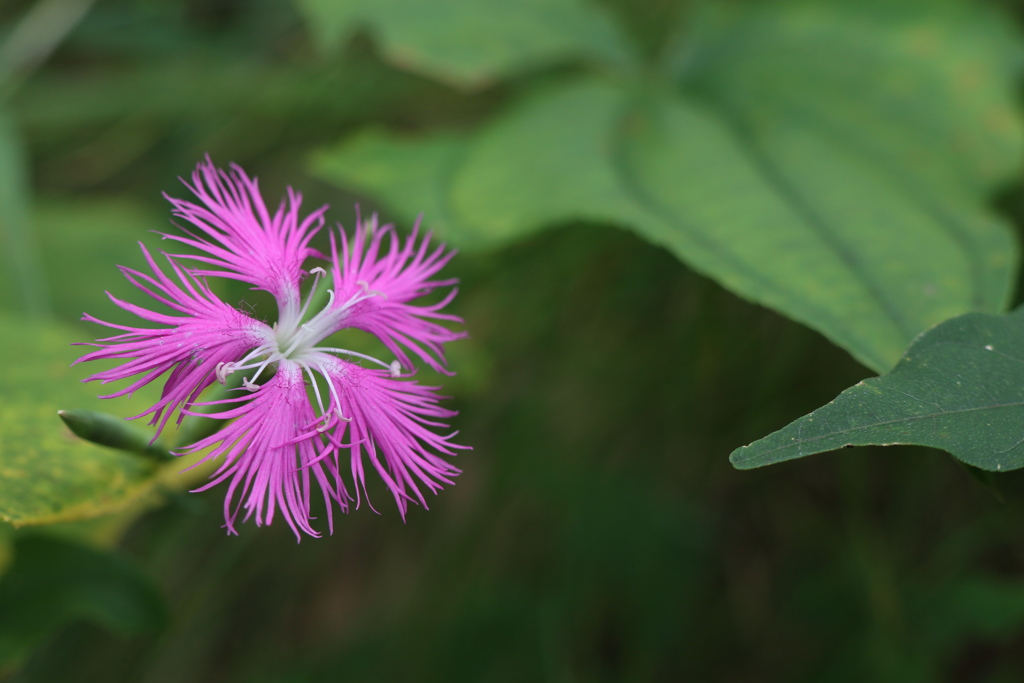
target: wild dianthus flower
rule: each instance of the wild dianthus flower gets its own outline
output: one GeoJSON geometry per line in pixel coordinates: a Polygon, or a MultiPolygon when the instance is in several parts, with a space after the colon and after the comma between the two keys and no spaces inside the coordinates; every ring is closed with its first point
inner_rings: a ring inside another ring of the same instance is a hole
{"type": "Polygon", "coordinates": [[[240,509],[259,524],[270,524],[278,513],[296,534],[320,535],[311,525],[311,497],[318,488],[326,506],[329,530],[333,531],[333,504],[345,511],[365,497],[368,465],[383,479],[404,519],[409,501],[427,506],[424,489],[435,493],[460,472],[445,459],[459,449],[443,422],[455,413],[440,406],[436,388],[412,381],[415,360],[448,375],[443,345],[464,335],[445,326],[462,320],[442,311],[455,295],[454,287],[435,304],[415,303],[437,288],[452,287],[454,279],[433,279],[454,254],[442,245],[432,249],[416,227],[403,244],[391,225],[379,226],[376,217],[358,221],[352,236],[328,227],[330,252],[325,255],[309,245],[325,223],[325,206],[304,217],[300,212],[301,196],[291,189],[273,214],[263,201],[256,182],[237,166],[221,171],[207,158],[185,183],[199,202],[169,198],[175,216],[191,224],[182,234],[162,234],[163,238],[192,247],[192,253],[163,254],[164,266],[140,243],[149,271],[120,268],[129,281],[168,311],[160,312],[109,296],[117,306],[139,317],[150,326],[134,327],[105,322],[85,313],[83,319],[121,332],[88,345],[99,347],[76,361],[115,360],[120,364],[84,380],[106,383],[129,379],[131,384],[102,398],[120,397],[163,378],[163,392],[155,404],[132,419],[148,416],[159,434],[170,421],[197,414],[228,421],[219,431],[182,448],[180,454],[211,449],[202,461],[219,460],[219,467],[202,490],[227,482],[224,510],[226,529],[234,535],[240,509]],[[271,294],[278,306],[276,321],[270,324],[221,300],[208,285],[213,278],[235,279],[271,294]],[[344,329],[358,329],[376,336],[394,359],[389,361],[332,345],[328,338],[344,329]],[[240,372],[242,387],[217,400],[199,401],[205,389],[240,372]],[[319,311],[310,310],[321,278],[329,278],[326,301],[319,311]],[[355,499],[345,484],[346,468],[351,473],[355,499]],[[312,275],[304,301],[300,285],[312,275]]]}

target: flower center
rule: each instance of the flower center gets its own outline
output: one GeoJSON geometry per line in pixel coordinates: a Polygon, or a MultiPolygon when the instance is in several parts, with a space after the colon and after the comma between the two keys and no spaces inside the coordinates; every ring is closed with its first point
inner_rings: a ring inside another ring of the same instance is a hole
{"type": "MultiPolygon", "coordinates": [[[[362,289],[340,305],[335,304],[335,291],[327,288],[327,301],[319,312],[307,321],[303,322],[312,302],[318,295],[317,287],[321,277],[328,274],[323,268],[317,267],[309,272],[314,275],[314,282],[301,308],[291,305],[281,306],[279,321],[265,335],[264,343],[251,350],[239,361],[219,363],[215,372],[218,380],[222,385],[232,373],[241,371],[256,370],[242,381],[243,386],[251,392],[260,389],[257,381],[265,370],[284,361],[293,361],[309,373],[311,367],[319,367],[322,363],[316,356],[320,353],[329,353],[362,359],[387,369],[394,378],[400,375],[401,367],[397,360],[388,363],[369,355],[345,348],[318,346],[321,341],[340,329],[351,308],[360,302],[375,296],[387,296],[369,289],[368,283],[360,282],[362,289]]],[[[297,294],[287,299],[294,302],[299,298],[297,294]]],[[[310,377],[315,390],[315,378],[310,377]]]]}

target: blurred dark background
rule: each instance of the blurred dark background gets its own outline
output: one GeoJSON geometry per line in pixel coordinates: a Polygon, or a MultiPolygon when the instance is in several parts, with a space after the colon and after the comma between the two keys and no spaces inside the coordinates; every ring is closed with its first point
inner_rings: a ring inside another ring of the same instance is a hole
{"type": "MultiPolygon", "coordinates": [[[[219,493],[173,493],[129,526],[113,549],[153,579],[170,612],[164,629],[148,635],[120,635],[86,619],[62,625],[7,680],[20,682],[327,681],[1019,681],[1024,673],[1024,479],[1016,473],[981,484],[946,454],[911,448],[853,449],[745,473],[730,467],[728,453],[825,403],[869,372],[815,333],[734,297],[664,251],[612,226],[573,223],[496,252],[460,254],[447,272],[462,279],[455,309],[472,336],[450,349],[457,377],[445,381],[462,441],[475,449],[458,457],[464,474],[425,511],[413,508],[405,524],[378,492],[380,515],[365,507],[337,521],[334,536],[297,543],[287,527],[243,525],[240,537],[225,537],[219,493]]],[[[334,219],[351,226],[354,204],[388,211],[309,175],[309,152],[369,123],[405,130],[468,126],[500,107],[511,91],[552,75],[544,69],[468,93],[386,65],[365,32],[328,57],[317,51],[297,10],[288,2],[96,0],[44,64],[7,83],[6,103],[26,138],[41,252],[57,315],[89,338],[96,331],[76,321],[85,307],[102,306],[102,291],[119,286],[115,264],[134,257],[134,240],[169,224],[161,191],[184,196],[179,181],[206,152],[219,164],[235,161],[259,178],[269,202],[292,184],[312,207],[330,202],[334,219]],[[105,257],[71,267],[79,243],[101,239],[105,257]]],[[[684,1],[608,0],[615,14],[652,54],[684,1]]],[[[10,30],[34,3],[3,0],[0,37],[10,30]]],[[[1008,186],[1000,204],[1019,223],[1018,191],[1008,186]]]]}

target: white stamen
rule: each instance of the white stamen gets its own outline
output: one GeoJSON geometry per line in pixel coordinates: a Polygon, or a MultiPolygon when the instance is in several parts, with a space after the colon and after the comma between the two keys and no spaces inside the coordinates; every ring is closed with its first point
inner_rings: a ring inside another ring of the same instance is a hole
{"type": "Polygon", "coordinates": [[[330,352],[352,356],[361,358],[376,364],[393,372],[394,365],[398,361],[394,361],[391,363],[387,363],[369,355],[354,351],[338,347],[317,347],[317,350],[330,352]]]}
{"type": "Polygon", "coordinates": [[[234,372],[234,364],[229,362],[219,362],[215,369],[215,375],[219,383],[223,385],[226,381],[228,376],[234,372]]]}
{"type": "Polygon", "coordinates": [[[319,416],[318,420],[323,422],[315,428],[318,433],[322,433],[329,430],[331,424],[331,417],[332,413],[330,410],[319,416]]]}
{"type": "MultiPolygon", "coordinates": [[[[304,335],[300,333],[297,333],[289,346],[285,350],[281,352],[281,355],[288,359],[295,350],[304,340],[304,335]]],[[[309,327],[309,323],[303,323],[299,328],[300,332],[308,331],[309,327]]]]}
{"type": "Polygon", "coordinates": [[[255,388],[250,388],[249,384],[257,388],[259,387],[254,384],[255,381],[260,375],[273,361],[277,359],[278,356],[272,355],[258,365],[257,370],[251,377],[243,381],[243,384],[248,383],[245,387],[251,391],[255,391],[255,388]]]}
{"type": "Polygon", "coordinates": [[[321,276],[327,276],[327,271],[323,268],[318,266],[313,268],[308,272],[314,276],[314,280],[313,283],[297,317],[296,321],[300,320],[305,316],[312,301],[316,293],[317,286],[321,276]]]}
{"type": "Polygon", "coordinates": [[[336,389],[327,372],[326,373],[321,366],[319,369],[325,379],[333,401],[335,409],[335,413],[339,420],[347,422],[351,422],[351,418],[345,417],[341,406],[340,397],[338,394],[336,389]]]}
{"type": "Polygon", "coordinates": [[[366,298],[370,298],[374,296],[379,296],[387,300],[387,295],[382,292],[375,290],[369,289],[369,283],[364,280],[359,280],[355,283],[361,286],[363,290],[365,297],[357,300],[363,300],[366,298]]]}
{"type": "Polygon", "coordinates": [[[325,431],[329,423],[329,418],[332,414],[342,421],[346,422],[350,422],[352,418],[345,417],[341,408],[340,399],[333,384],[331,381],[328,373],[321,364],[317,363],[316,370],[322,375],[326,382],[334,402],[334,406],[325,409],[313,369],[308,363],[301,361],[297,361],[309,377],[312,388],[321,414],[321,418],[327,419],[328,421],[322,429],[318,428],[317,431],[325,431]]]}
{"type": "Polygon", "coordinates": [[[312,388],[320,410],[321,415],[327,414],[329,411],[325,410],[319,390],[315,375],[313,374],[312,369],[307,363],[300,361],[298,363],[309,376],[310,384],[312,388]]]}
{"type": "Polygon", "coordinates": [[[334,377],[343,378],[346,362],[336,358],[330,360],[321,353],[359,359],[386,370],[391,379],[401,377],[404,370],[401,362],[397,359],[387,362],[363,353],[344,348],[319,346],[329,335],[344,326],[342,322],[351,313],[348,309],[362,301],[377,296],[387,299],[386,294],[370,289],[370,282],[362,279],[356,283],[359,287],[344,304],[336,303],[337,294],[334,288],[326,288],[327,300],[322,309],[304,322],[315,296],[322,294],[317,288],[320,278],[330,275],[323,267],[314,267],[308,271],[315,279],[296,317],[282,318],[274,326],[268,342],[253,349],[237,362],[217,364],[216,377],[223,384],[232,373],[244,370],[255,370],[251,375],[242,379],[242,387],[251,392],[257,392],[261,387],[257,380],[268,366],[276,367],[286,360],[299,366],[308,379],[309,390],[315,402],[312,408],[316,415],[310,426],[318,433],[328,432],[342,422],[352,422],[354,416],[346,417],[343,410],[339,387],[335,385],[334,377]],[[321,382],[325,383],[329,391],[329,395],[322,392],[321,382]]]}

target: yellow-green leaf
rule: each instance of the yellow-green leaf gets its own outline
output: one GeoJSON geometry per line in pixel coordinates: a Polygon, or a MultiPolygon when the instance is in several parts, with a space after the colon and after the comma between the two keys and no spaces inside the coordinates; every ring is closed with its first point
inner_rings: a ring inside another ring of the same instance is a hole
{"type": "Polygon", "coordinates": [[[148,405],[143,391],[131,399],[120,399],[108,405],[96,397],[96,387],[78,382],[87,373],[69,366],[83,351],[69,344],[80,339],[82,332],[62,325],[31,322],[17,316],[2,314],[0,318],[0,354],[9,360],[0,376],[0,519],[17,526],[83,519],[117,511],[151,491],[159,467],[153,459],[92,444],[73,435],[58,418],[58,409],[75,408],[139,413],[148,405]]]}

